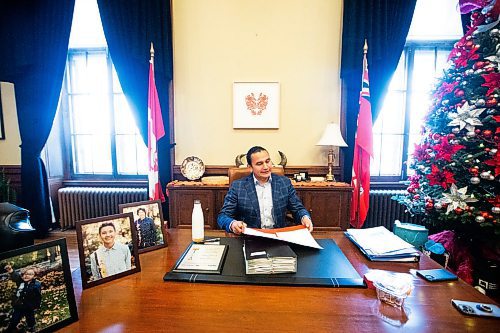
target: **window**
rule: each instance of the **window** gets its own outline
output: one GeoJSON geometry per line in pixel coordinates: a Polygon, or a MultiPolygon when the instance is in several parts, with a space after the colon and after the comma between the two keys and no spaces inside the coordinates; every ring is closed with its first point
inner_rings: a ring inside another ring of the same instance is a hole
{"type": "Polygon", "coordinates": [[[454,42],[461,37],[462,33],[461,29],[460,16],[456,8],[456,1],[447,0],[440,2],[429,0],[419,0],[417,4],[405,47],[397,68],[393,76],[379,115],[374,124],[373,130],[374,158],[371,164],[371,175],[373,181],[396,181],[405,180],[410,172],[407,161],[420,137],[420,130],[423,123],[423,118],[429,108],[431,98],[430,94],[435,80],[442,75],[447,62],[448,53],[452,50],[454,42]]]}
{"type": "Polygon", "coordinates": [[[143,175],[147,175],[147,149],[137,128],[136,123],[122,90],[108,51],[101,24],[96,1],[77,0],[71,34],[62,100],[60,106],[63,112],[63,120],[70,158],[70,170],[72,176],[113,176],[114,178],[143,175]]]}

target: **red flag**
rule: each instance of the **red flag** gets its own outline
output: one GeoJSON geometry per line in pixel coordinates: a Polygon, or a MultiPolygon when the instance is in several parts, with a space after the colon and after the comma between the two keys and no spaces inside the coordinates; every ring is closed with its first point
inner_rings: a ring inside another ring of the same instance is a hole
{"type": "Polygon", "coordinates": [[[358,117],[358,126],[355,141],[353,161],[353,167],[351,185],[354,187],[352,200],[350,224],[358,229],[362,227],[366,218],[369,207],[370,175],[370,159],[373,155],[372,120],[369,86],[369,81],[367,60],[365,51],[363,62],[363,81],[359,101],[360,107],[358,117]]]}
{"type": "Polygon", "coordinates": [[[166,200],[162,191],[161,184],[159,179],[158,162],[157,141],[165,135],[160,104],[159,101],[154,76],[154,70],[153,55],[150,60],[149,77],[148,102],[148,175],[149,197],[150,200],[155,200],[159,199],[163,202],[166,200]]]}

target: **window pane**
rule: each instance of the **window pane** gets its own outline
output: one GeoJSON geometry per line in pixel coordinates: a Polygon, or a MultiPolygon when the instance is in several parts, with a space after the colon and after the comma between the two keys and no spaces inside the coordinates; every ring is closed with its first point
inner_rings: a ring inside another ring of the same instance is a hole
{"type": "Polygon", "coordinates": [[[374,157],[371,161],[370,166],[370,175],[373,176],[380,176],[381,156],[381,140],[382,136],[379,134],[373,134],[373,147],[374,157]]]}
{"type": "Polygon", "coordinates": [[[117,170],[120,175],[136,175],[140,174],[144,175],[147,174],[148,164],[147,149],[142,139],[139,135],[116,135],[117,170]]]}
{"type": "Polygon", "coordinates": [[[381,122],[380,129],[382,133],[389,134],[399,134],[404,133],[404,116],[405,100],[403,92],[393,92],[388,93],[384,101],[383,108],[381,113],[375,122],[381,122]]]}
{"type": "Polygon", "coordinates": [[[110,111],[108,107],[108,100],[107,96],[101,95],[74,95],[70,97],[72,107],[71,111],[72,129],[74,134],[90,134],[94,133],[99,134],[109,134],[111,125],[110,120],[110,111]]]}
{"type": "Polygon", "coordinates": [[[462,35],[461,17],[458,8],[458,0],[417,0],[414,14],[408,35],[408,40],[417,39],[431,40],[446,39],[459,39],[462,35]]]}
{"type": "Polygon", "coordinates": [[[112,170],[111,153],[109,136],[103,135],[73,135],[73,158],[74,172],[78,174],[111,174],[112,170]]]}
{"type": "Polygon", "coordinates": [[[135,121],[125,96],[122,94],[115,94],[114,98],[115,128],[116,134],[134,134],[138,133],[138,130],[135,121]]]}
{"type": "Polygon", "coordinates": [[[403,144],[403,135],[382,135],[381,146],[382,148],[380,154],[382,163],[380,167],[380,176],[397,176],[401,175],[401,166],[402,162],[401,160],[403,144]]]}
{"type": "Polygon", "coordinates": [[[81,52],[71,55],[70,60],[70,82],[69,93],[90,93],[107,94],[108,90],[107,59],[106,53],[103,51],[98,52],[81,52]]]}

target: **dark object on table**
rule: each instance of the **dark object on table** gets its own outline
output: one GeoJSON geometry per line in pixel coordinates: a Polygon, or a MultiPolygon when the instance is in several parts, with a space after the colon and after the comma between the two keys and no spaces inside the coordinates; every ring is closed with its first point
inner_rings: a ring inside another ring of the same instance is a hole
{"type": "Polygon", "coordinates": [[[35,230],[30,223],[28,210],[22,208],[7,202],[0,203],[0,252],[3,252],[23,247],[32,245],[34,244],[35,230]]]}

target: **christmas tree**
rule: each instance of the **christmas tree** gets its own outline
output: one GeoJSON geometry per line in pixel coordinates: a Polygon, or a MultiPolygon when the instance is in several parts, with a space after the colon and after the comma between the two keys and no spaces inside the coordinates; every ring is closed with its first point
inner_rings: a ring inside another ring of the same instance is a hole
{"type": "Polygon", "coordinates": [[[498,150],[500,143],[500,75],[499,71],[500,37],[498,14],[498,5],[493,0],[493,5],[480,11],[473,12],[471,16],[471,26],[467,33],[456,43],[448,59],[448,66],[443,75],[433,90],[431,107],[425,118],[421,141],[415,148],[410,167],[415,172],[409,178],[410,183],[406,194],[395,198],[407,207],[408,211],[414,214],[424,214],[424,219],[432,233],[444,230],[451,230],[476,244],[488,241],[498,244],[500,233],[500,197],[499,193],[500,157],[498,150]]]}

